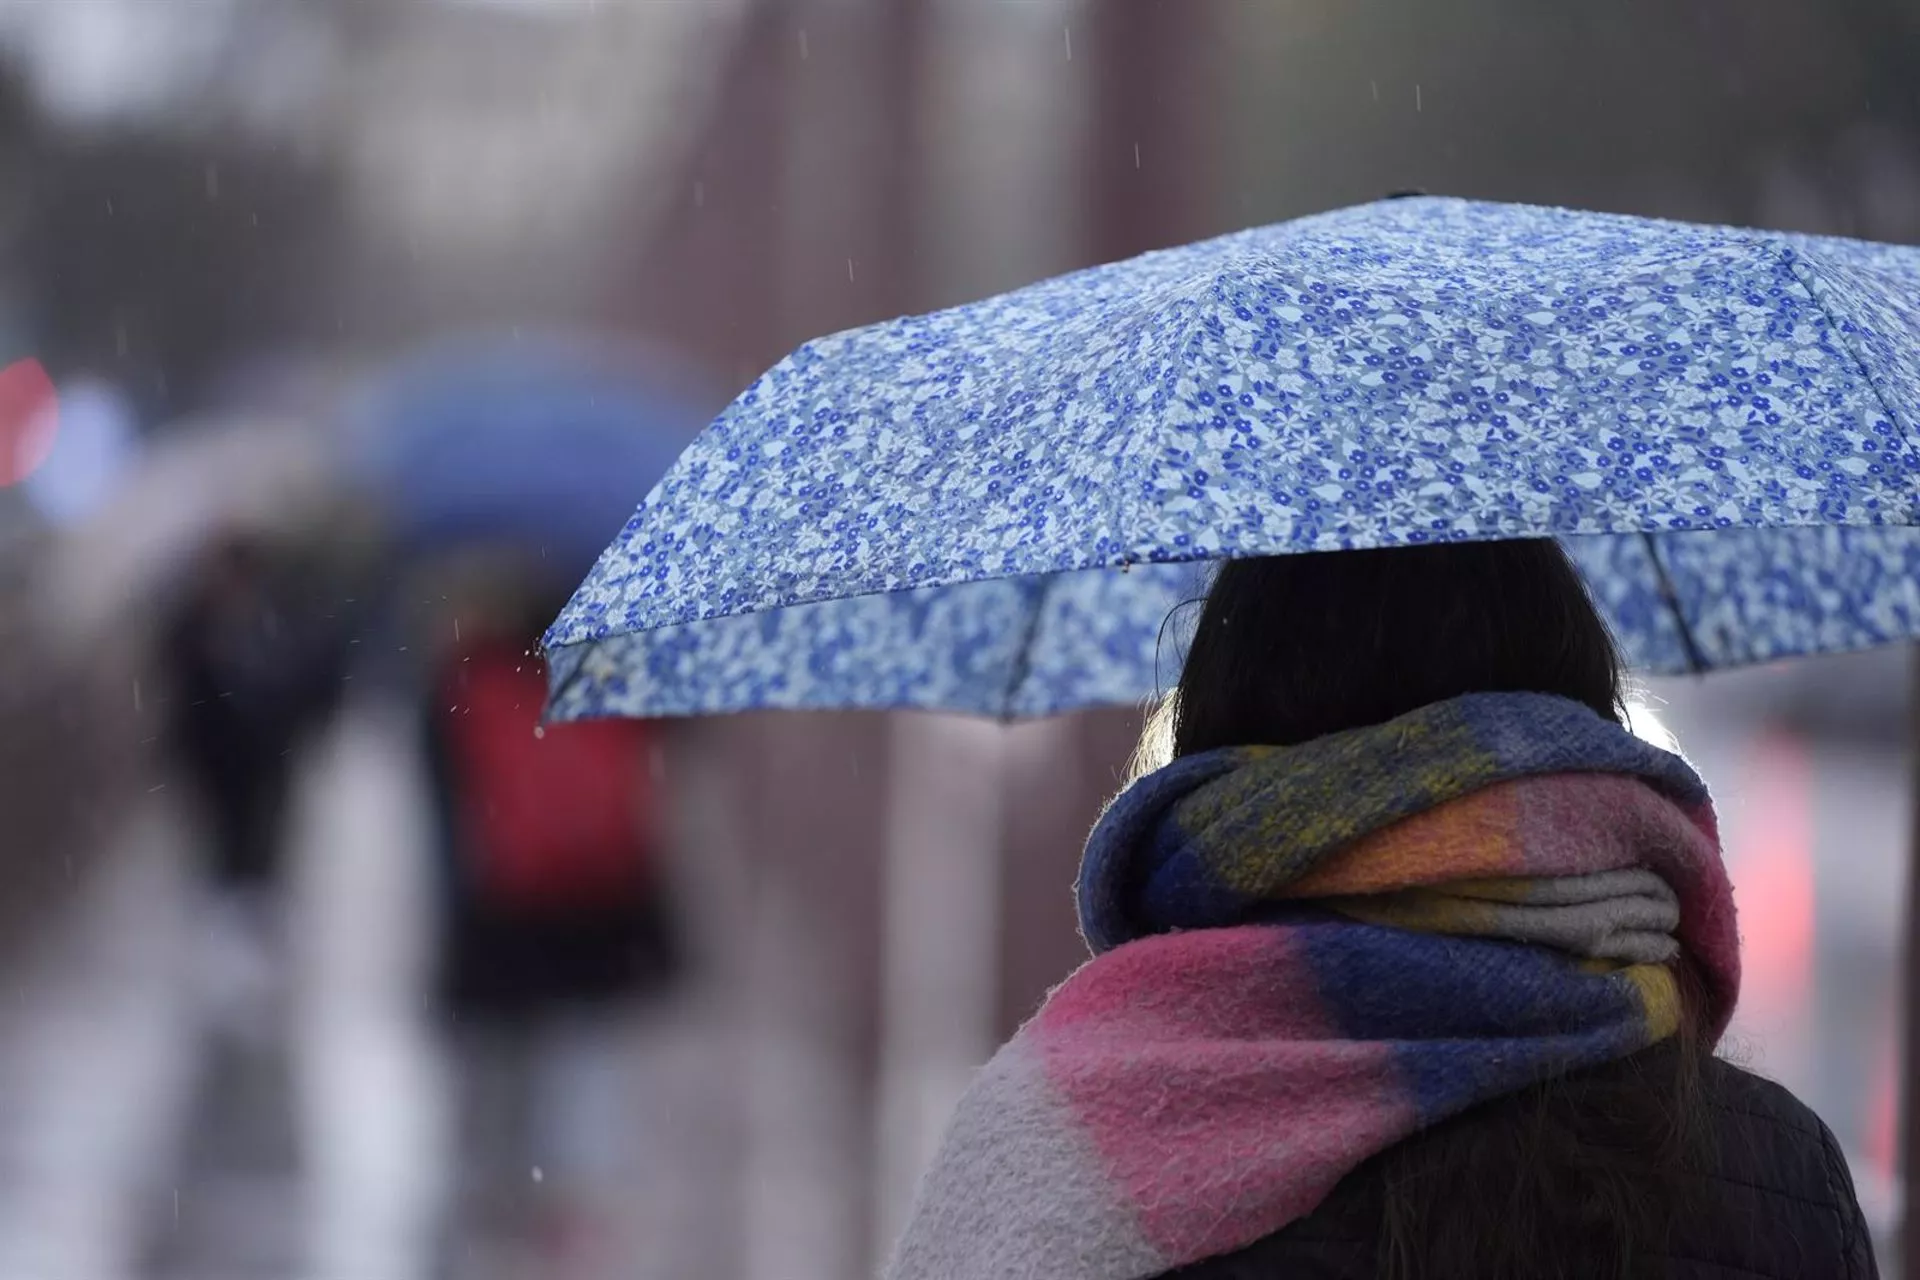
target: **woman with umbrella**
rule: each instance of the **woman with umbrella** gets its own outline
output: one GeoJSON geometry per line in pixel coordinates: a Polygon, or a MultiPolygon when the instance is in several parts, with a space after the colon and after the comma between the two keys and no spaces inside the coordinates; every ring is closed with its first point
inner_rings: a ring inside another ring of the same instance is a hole
{"type": "Polygon", "coordinates": [[[1827,1128],[1787,1093],[1712,1057],[1739,993],[1738,934],[1712,803],[1689,764],[1631,733],[1620,705],[1621,655],[1655,671],[1691,671],[1914,638],[1920,254],[1881,246],[1461,201],[1413,199],[1351,209],[1114,263],[972,305],[810,342],[742,394],[649,497],[548,635],[555,713],[716,712],[756,707],[919,706],[1027,716],[1136,698],[1154,687],[1162,624],[1194,562],[1226,561],[1208,591],[1170,712],[1170,745],[1106,811],[1085,847],[1077,891],[1081,929],[1094,954],[974,1079],[933,1162],[888,1274],[900,1280],[1321,1276],[1873,1276],[1876,1264],[1845,1165],[1827,1128]]]}

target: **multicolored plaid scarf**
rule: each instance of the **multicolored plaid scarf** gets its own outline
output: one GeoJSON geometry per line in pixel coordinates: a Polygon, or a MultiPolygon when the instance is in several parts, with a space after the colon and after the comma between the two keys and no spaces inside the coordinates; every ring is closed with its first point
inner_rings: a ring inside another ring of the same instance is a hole
{"type": "Polygon", "coordinates": [[[958,1108],[889,1270],[894,1280],[1137,1280],[1247,1245],[1310,1213],[1348,1171],[1407,1136],[1469,1107],[1580,1067],[1621,1058],[1675,1033],[1681,1000],[1667,960],[1684,950],[1706,985],[1708,1030],[1716,1039],[1731,1015],[1739,981],[1734,911],[1707,792],[1690,766],[1574,702],[1536,694],[1489,694],[1438,703],[1389,723],[1286,748],[1240,747],[1180,759],[1127,789],[1105,813],[1086,846],[1078,894],[1083,931],[1096,954],[983,1069],[958,1108]]]}

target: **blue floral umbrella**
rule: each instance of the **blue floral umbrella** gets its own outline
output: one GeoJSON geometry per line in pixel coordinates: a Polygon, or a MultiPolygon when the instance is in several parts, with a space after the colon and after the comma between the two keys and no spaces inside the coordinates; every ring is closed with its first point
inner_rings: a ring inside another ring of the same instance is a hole
{"type": "Polygon", "coordinates": [[[1563,538],[1637,666],[1652,672],[1702,670],[1920,636],[1920,250],[1566,211],[1425,198],[1389,201],[1263,228],[1069,275],[969,306],[828,337],[804,346],[752,385],[701,435],[642,504],[549,633],[556,717],[709,713],[761,707],[925,707],[1015,718],[1141,699],[1173,675],[1163,624],[1202,585],[1197,569],[1218,558],[1536,535],[1563,538]]]}

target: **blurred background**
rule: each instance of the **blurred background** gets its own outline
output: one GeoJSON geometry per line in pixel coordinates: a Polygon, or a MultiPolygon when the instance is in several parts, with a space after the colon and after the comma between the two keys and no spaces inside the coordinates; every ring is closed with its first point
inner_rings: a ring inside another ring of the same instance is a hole
{"type": "MultiPolygon", "coordinates": [[[[1068,889],[1082,837],[1118,778],[1138,717],[1115,712],[1005,728],[938,716],[763,715],[572,736],[550,786],[577,818],[562,838],[525,788],[539,695],[537,631],[679,446],[754,375],[809,335],[957,302],[1135,251],[1410,190],[1920,241],[1920,11],[1901,0],[1619,0],[1606,6],[1293,0],[0,0],[0,795],[0,1276],[22,1280],[679,1277],[838,1280],[871,1272],[965,1076],[1079,959],[1068,889]]],[[[1653,687],[1647,703],[1717,788],[1745,924],[1750,979],[1733,1052],[1801,1092],[1840,1136],[1887,1259],[1897,1247],[1900,961],[1911,810],[1908,655],[1889,651],[1653,687]]]]}

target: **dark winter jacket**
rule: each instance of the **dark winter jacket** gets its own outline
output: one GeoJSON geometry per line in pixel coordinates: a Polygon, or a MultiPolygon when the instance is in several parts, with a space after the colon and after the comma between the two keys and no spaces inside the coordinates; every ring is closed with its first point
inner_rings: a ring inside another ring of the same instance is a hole
{"type": "MultiPolygon", "coordinates": [[[[1873,1280],[1877,1275],[1871,1244],[1848,1170],[1832,1134],[1813,1112],[1783,1088],[1716,1059],[1704,1070],[1700,1097],[1710,1133],[1699,1168],[1691,1173],[1694,1206],[1676,1225],[1665,1249],[1635,1274],[1667,1280],[1873,1280]]],[[[1355,1170],[1314,1214],[1241,1251],[1171,1272],[1169,1280],[1373,1280],[1381,1201],[1381,1168],[1377,1160],[1355,1170]]]]}
{"type": "Polygon", "coordinates": [[[208,585],[185,600],[163,638],[163,655],[174,684],[172,739],[180,761],[208,809],[210,871],[218,882],[236,885],[269,883],[277,876],[296,745],[329,718],[341,695],[355,614],[321,583],[292,565],[248,562],[225,587],[208,585]]]}

